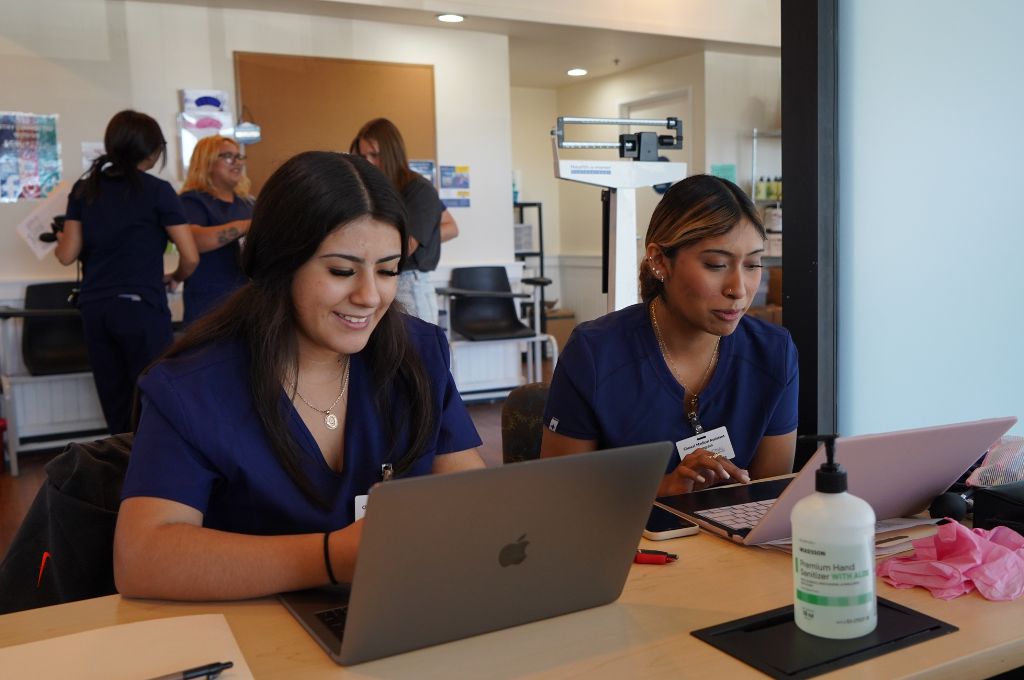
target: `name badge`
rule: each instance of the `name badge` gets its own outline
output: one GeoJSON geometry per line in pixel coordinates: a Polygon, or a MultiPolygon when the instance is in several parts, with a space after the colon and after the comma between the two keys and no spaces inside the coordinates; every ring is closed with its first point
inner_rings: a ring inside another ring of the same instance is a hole
{"type": "Polygon", "coordinates": [[[733,459],[735,455],[726,426],[722,426],[676,442],[676,446],[678,453],[681,458],[699,448],[708,451],[713,454],[720,454],[728,459],[733,459]]]}
{"type": "Polygon", "coordinates": [[[354,518],[356,522],[365,516],[368,501],[368,497],[367,493],[362,495],[359,495],[354,498],[354,518]]]}

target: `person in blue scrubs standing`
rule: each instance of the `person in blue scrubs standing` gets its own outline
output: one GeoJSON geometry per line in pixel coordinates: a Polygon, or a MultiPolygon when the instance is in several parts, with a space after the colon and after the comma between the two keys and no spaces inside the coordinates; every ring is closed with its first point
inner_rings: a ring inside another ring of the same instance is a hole
{"type": "Polygon", "coordinates": [[[107,426],[112,435],[128,431],[136,382],[140,372],[172,343],[172,325],[165,291],[188,278],[200,260],[180,202],[170,183],[146,173],[160,160],[165,161],[166,142],[156,121],[146,114],[128,110],[119,112],[109,122],[104,135],[105,153],[95,160],[85,177],[74,184],[69,198],[64,229],[57,234],[56,258],[65,266],[81,259],[83,272],[79,303],[90,363],[107,426]],[[165,276],[163,255],[169,239],[175,243],[179,256],[177,268],[165,276]]]}
{"type": "Polygon", "coordinates": [[[182,339],[140,380],[141,412],[122,495],[114,546],[114,574],[119,593],[129,596],[204,600],[245,598],[351,580],[363,523],[357,515],[371,486],[388,478],[443,473],[484,466],[476,450],[481,442],[457,390],[449,368],[449,349],[441,329],[404,314],[393,305],[400,265],[408,257],[405,220],[400,195],[378,170],[358,156],[306,151],[281,165],[262,188],[242,256],[242,269],[250,281],[224,304],[190,325],[182,339]]]}
{"type": "Polygon", "coordinates": [[[222,301],[246,282],[240,264],[240,239],[248,231],[254,202],[249,194],[250,180],[244,175],[245,157],[233,139],[216,135],[199,140],[193,151],[180,197],[200,254],[200,265],[184,284],[184,310],[183,321],[187,325],[222,301]]]}
{"type": "Polygon", "coordinates": [[[542,456],[553,456],[662,440],[674,441],[681,455],[670,462],[658,496],[695,491],[729,480],[742,482],[792,472],[796,438],[798,383],[797,351],[788,330],[745,315],[761,280],[765,230],[753,202],[733,182],[699,174],[673,184],[655,209],[645,238],[646,254],[639,277],[642,302],[580,325],[572,333],[554,371],[546,408],[542,456]]]}
{"type": "Polygon", "coordinates": [[[398,128],[388,119],[380,118],[367,122],[358,132],[350,147],[350,153],[357,153],[382,171],[401,193],[408,217],[409,257],[402,266],[398,287],[397,299],[407,313],[431,323],[438,323],[437,295],[430,277],[440,259],[441,243],[455,238],[459,232],[458,225],[439,197],[433,185],[409,167],[404,141],[398,128]]]}

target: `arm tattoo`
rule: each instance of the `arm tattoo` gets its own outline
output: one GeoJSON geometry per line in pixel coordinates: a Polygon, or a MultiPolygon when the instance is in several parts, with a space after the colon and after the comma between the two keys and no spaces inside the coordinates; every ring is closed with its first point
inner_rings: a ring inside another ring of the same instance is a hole
{"type": "Polygon", "coordinates": [[[234,227],[219,232],[217,236],[218,245],[222,246],[239,238],[241,235],[240,231],[234,227]]]}

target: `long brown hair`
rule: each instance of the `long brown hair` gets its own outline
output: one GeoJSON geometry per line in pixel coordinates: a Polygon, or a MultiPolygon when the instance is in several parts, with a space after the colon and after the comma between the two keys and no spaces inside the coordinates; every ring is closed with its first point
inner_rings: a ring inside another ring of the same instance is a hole
{"type": "MultiPolygon", "coordinates": [[[[694,175],[678,182],[669,189],[655,208],[645,238],[645,246],[655,243],[670,260],[681,249],[687,248],[702,240],[726,234],[744,220],[750,221],[764,240],[766,234],[763,223],[755,206],[747,194],[731,181],[709,175],[694,175]]],[[[639,276],[641,298],[646,304],[661,294],[664,284],[655,277],[649,266],[641,266],[639,276]]]]}
{"type": "MultiPolygon", "coordinates": [[[[323,240],[334,231],[366,215],[396,228],[400,235],[402,263],[407,257],[407,233],[404,210],[400,195],[380,171],[359,156],[313,151],[300,154],[283,163],[269,178],[259,194],[242,257],[242,270],[251,280],[218,309],[189,326],[187,333],[164,356],[178,356],[220,342],[241,341],[248,351],[250,388],[255,408],[275,454],[292,480],[313,502],[325,507],[328,500],[321,497],[300,466],[301,450],[287,426],[287,413],[282,411],[280,398],[286,377],[297,372],[297,325],[291,290],[294,273],[313,256],[323,240]]],[[[361,354],[365,357],[375,386],[374,401],[390,438],[386,457],[399,475],[408,470],[427,448],[435,415],[427,372],[417,352],[411,348],[403,317],[394,305],[386,311],[361,354]],[[396,396],[406,408],[393,408],[396,396]]]]}
{"type": "Polygon", "coordinates": [[[363,125],[350,145],[350,153],[359,154],[359,140],[374,141],[379,149],[380,169],[396,188],[401,191],[413,178],[415,174],[409,167],[405,145],[401,134],[397,127],[389,120],[385,118],[376,118],[363,125]]]}

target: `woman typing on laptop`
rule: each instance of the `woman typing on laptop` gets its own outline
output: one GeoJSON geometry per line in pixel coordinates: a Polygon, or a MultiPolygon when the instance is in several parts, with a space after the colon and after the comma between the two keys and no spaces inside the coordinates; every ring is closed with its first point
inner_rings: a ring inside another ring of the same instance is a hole
{"type": "Polygon", "coordinates": [[[191,325],[186,335],[140,380],[141,410],[115,535],[114,568],[118,591],[129,596],[200,600],[245,598],[351,580],[362,530],[358,516],[370,487],[388,477],[441,473],[484,466],[475,449],[481,443],[450,376],[448,347],[440,329],[391,308],[407,241],[401,198],[380,172],[358,156],[310,151],[288,160],[267,180],[256,207],[241,265],[249,281],[222,306],[191,325]]]}
{"type": "Polygon", "coordinates": [[[675,441],[682,458],[673,458],[657,493],[661,496],[696,491],[720,483],[791,473],[796,441],[798,379],[797,352],[789,334],[784,328],[744,316],[761,281],[765,231],[754,204],[734,183],[707,175],[696,175],[672,185],[655,210],[645,238],[646,254],[639,276],[642,302],[576,327],[558,361],[547,402],[542,456],[548,457],[661,440],[675,441]]]}

